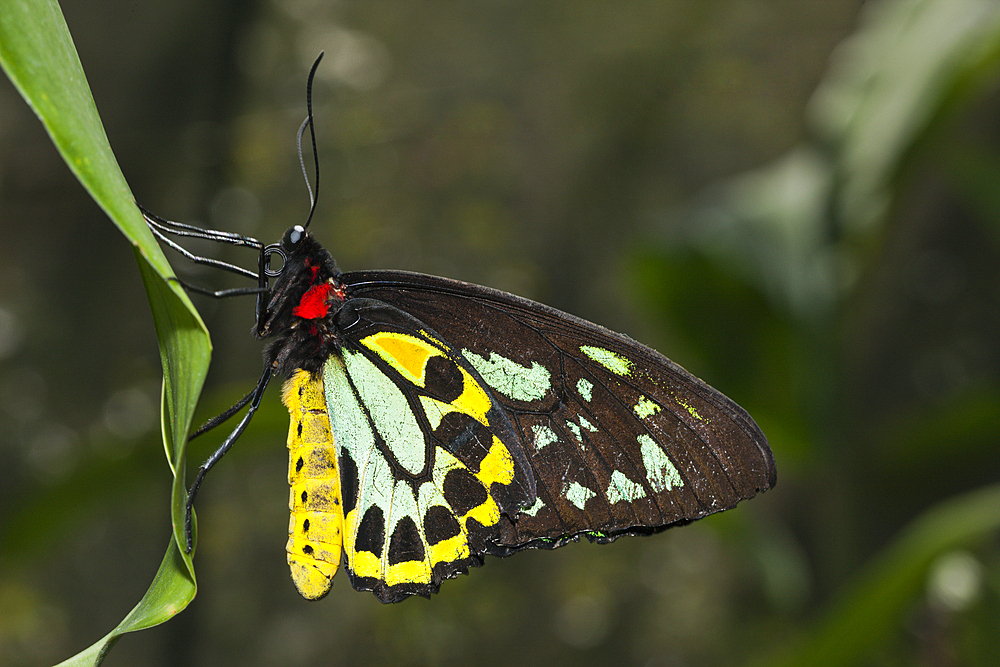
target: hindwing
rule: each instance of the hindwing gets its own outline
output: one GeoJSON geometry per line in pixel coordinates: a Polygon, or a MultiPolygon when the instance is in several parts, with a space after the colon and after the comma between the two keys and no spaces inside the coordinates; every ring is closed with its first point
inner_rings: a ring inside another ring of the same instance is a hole
{"type": "Polygon", "coordinates": [[[482,563],[482,554],[511,531],[509,518],[535,501],[534,480],[521,442],[488,386],[473,366],[423,323],[384,303],[359,299],[344,304],[342,349],[328,360],[322,372],[330,423],[340,460],[346,563],[355,588],[372,591],[385,603],[413,594],[427,595],[437,590],[441,581],[482,563]]]}

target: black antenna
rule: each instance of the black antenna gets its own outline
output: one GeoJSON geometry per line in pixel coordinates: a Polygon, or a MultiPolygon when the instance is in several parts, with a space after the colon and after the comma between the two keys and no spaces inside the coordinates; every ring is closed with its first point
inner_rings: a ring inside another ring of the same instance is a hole
{"type": "Polygon", "coordinates": [[[307,219],[302,228],[308,228],[316,208],[316,201],[318,197],[319,185],[319,164],[313,116],[312,107],[312,89],[315,74],[324,55],[322,51],[313,64],[307,80],[307,116],[298,130],[297,143],[299,158],[310,200],[310,209],[307,219]],[[315,197],[308,175],[304,160],[302,149],[302,135],[308,125],[311,137],[312,152],[314,159],[315,183],[315,197]]]}

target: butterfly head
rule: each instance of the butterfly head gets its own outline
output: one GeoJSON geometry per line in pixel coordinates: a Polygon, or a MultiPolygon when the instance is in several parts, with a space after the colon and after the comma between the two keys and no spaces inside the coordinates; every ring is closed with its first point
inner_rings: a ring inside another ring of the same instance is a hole
{"type": "MultiPolygon", "coordinates": [[[[296,269],[299,264],[313,265],[322,264],[332,261],[328,254],[311,236],[303,225],[294,225],[285,232],[280,241],[266,246],[262,252],[262,265],[264,274],[267,278],[280,279],[292,273],[297,273],[296,269]],[[280,258],[281,264],[276,267],[271,267],[271,260],[275,255],[280,258]]],[[[317,272],[313,271],[312,277],[315,278],[317,272]]]]}
{"type": "Polygon", "coordinates": [[[287,230],[284,235],[281,242],[283,250],[289,253],[293,252],[305,236],[307,231],[303,225],[295,225],[287,230]]]}

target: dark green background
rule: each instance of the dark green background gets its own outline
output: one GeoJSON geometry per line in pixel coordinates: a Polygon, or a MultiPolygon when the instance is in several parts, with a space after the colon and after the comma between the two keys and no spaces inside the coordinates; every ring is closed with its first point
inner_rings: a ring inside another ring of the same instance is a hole
{"type": "MultiPolygon", "coordinates": [[[[655,537],[521,554],[445,584],[438,597],[385,607],[340,579],[320,604],[298,599],[285,567],[287,418],[274,389],[236,450],[212,472],[200,497],[199,595],[187,610],[165,625],[119,641],[106,664],[578,664],[695,665],[742,664],[787,648],[813,628],[906,526],[943,500],[996,481],[1000,467],[1000,337],[998,72],[993,43],[977,40],[972,0],[953,16],[931,1],[493,2],[75,2],[62,5],[115,153],[137,198],[160,215],[275,239],[309,209],[294,148],[308,65],[325,49],[315,94],[321,165],[320,206],[312,228],[346,270],[400,267],[492,285],[568,310],[653,345],[748,408],[769,436],[779,468],[779,487],[733,512],[655,537]],[[887,37],[886,24],[913,25],[937,10],[942,28],[912,52],[887,37]],[[964,29],[970,53],[933,73],[923,56],[964,29]],[[913,95],[907,83],[940,79],[941,94],[913,95]],[[886,74],[872,82],[850,78],[881,67],[886,74]],[[865,101],[851,114],[847,91],[865,101]]],[[[34,117],[6,80],[0,81],[0,583],[0,664],[57,663],[108,632],[142,596],[160,560],[169,529],[169,478],[158,433],[159,363],[149,310],[128,245],[72,177],[34,117]]],[[[901,607],[881,642],[865,651],[863,665],[989,664],[1000,649],[1000,553],[995,532],[946,555],[901,607]],[[971,576],[972,594],[956,601],[935,592],[943,571],[971,576]]],[[[244,394],[260,374],[260,345],[251,338],[252,299],[217,302],[195,297],[217,346],[201,413],[206,419],[244,394]]],[[[174,262],[190,281],[221,287],[241,282],[174,262]]],[[[250,253],[197,245],[197,250],[252,266],[250,253]]],[[[219,440],[214,434],[192,445],[190,458],[200,461],[219,440]]],[[[997,19],[981,2],[981,25],[997,19]]]]}

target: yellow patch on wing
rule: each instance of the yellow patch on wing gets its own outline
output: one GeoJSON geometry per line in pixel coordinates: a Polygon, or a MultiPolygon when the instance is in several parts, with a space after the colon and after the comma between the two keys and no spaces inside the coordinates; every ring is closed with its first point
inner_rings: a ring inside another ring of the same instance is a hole
{"type": "Polygon", "coordinates": [[[514,477],[514,461],[508,449],[495,435],[490,451],[480,464],[480,470],[477,476],[488,489],[494,481],[505,485],[510,484],[514,477]]]}
{"type": "Polygon", "coordinates": [[[491,402],[486,391],[472,377],[465,369],[460,367],[459,369],[462,375],[464,383],[464,391],[451,403],[456,409],[471,416],[484,425],[491,426],[486,416],[491,407],[491,402]]]}
{"type": "Polygon", "coordinates": [[[429,563],[425,560],[418,561],[405,561],[400,563],[387,565],[385,571],[384,580],[388,586],[411,583],[424,584],[429,584],[431,581],[431,569],[429,563]]]}
{"type": "MultiPolygon", "coordinates": [[[[450,360],[440,343],[424,332],[420,332],[427,338],[421,338],[411,334],[383,331],[365,337],[360,342],[376,353],[405,379],[420,388],[426,388],[426,367],[429,360],[436,356],[450,360]]],[[[450,404],[456,410],[473,417],[485,425],[490,426],[486,416],[492,404],[487,393],[472,377],[465,368],[458,366],[463,382],[463,392],[450,404]]]]}
{"type": "Polygon", "coordinates": [[[356,576],[361,577],[382,579],[382,560],[371,553],[366,551],[353,552],[353,558],[351,562],[352,569],[356,576]]]}
{"type": "Polygon", "coordinates": [[[452,537],[433,545],[429,545],[429,560],[432,565],[445,562],[452,562],[467,558],[470,554],[466,533],[462,532],[452,537]]]}
{"type": "Polygon", "coordinates": [[[412,335],[392,332],[380,332],[364,338],[361,342],[374,351],[410,382],[422,388],[425,384],[424,374],[427,362],[431,356],[445,356],[440,349],[412,335]]]}

